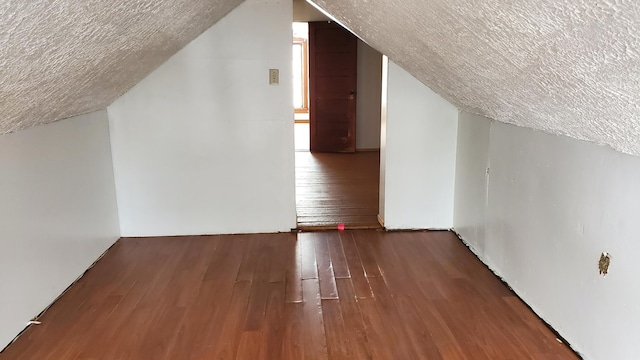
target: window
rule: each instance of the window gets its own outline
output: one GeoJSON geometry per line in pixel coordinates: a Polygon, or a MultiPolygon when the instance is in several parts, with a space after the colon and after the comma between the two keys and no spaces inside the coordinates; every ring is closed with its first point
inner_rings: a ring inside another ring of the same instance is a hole
{"type": "Polygon", "coordinates": [[[297,116],[296,118],[308,116],[309,112],[308,79],[308,23],[304,22],[292,22],[293,37],[293,44],[292,48],[293,58],[293,64],[292,68],[293,72],[293,101],[295,112],[297,116]]]}
{"type": "Polygon", "coordinates": [[[293,37],[293,74],[294,90],[293,99],[295,112],[300,113],[307,113],[309,108],[308,103],[308,57],[307,40],[303,38],[293,37]]]}

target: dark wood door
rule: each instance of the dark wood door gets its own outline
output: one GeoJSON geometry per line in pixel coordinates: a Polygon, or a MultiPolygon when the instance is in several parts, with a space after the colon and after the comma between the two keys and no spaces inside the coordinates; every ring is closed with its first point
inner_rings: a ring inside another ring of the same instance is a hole
{"type": "Polygon", "coordinates": [[[309,69],[310,119],[310,151],[315,152],[355,152],[356,102],[357,62],[357,40],[355,36],[334,22],[309,22],[309,69]]]}

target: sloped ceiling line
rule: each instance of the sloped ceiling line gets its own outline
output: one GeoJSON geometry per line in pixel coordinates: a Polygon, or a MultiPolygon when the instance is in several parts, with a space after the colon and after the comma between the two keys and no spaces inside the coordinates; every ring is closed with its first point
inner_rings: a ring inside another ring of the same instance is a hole
{"type": "Polygon", "coordinates": [[[461,0],[316,0],[316,4],[354,31],[367,42],[459,108],[505,122],[608,145],[621,152],[640,156],[640,2],[633,0],[541,0],[530,2],[499,0],[472,2],[461,0]]]}
{"type": "Polygon", "coordinates": [[[6,133],[105,108],[179,50],[245,0],[95,0],[79,2],[72,0],[48,1],[44,0],[26,1],[0,0],[0,134],[6,133]]]}
{"type": "MultiPolygon", "coordinates": [[[[460,0],[316,0],[317,4],[432,89],[460,108],[505,122],[608,145],[625,153],[640,155],[640,2],[633,0],[541,0],[530,2],[499,0],[472,2],[460,0]]],[[[0,1],[0,134],[104,108],[133,86],[180,49],[241,3],[244,0],[137,0],[95,0],[79,3],[70,0],[0,1]]]]}

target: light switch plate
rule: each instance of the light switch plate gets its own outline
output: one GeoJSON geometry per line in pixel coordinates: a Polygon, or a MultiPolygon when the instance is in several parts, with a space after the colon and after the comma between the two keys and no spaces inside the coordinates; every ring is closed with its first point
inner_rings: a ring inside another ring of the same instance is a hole
{"type": "Polygon", "coordinates": [[[279,69],[269,69],[269,84],[279,84],[279,69]]]}

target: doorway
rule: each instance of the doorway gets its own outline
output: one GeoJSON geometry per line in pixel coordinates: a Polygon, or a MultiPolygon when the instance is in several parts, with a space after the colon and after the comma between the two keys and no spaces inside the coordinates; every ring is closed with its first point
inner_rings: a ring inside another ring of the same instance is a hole
{"type": "MultiPolygon", "coordinates": [[[[378,215],[379,171],[379,110],[381,93],[365,83],[365,96],[368,90],[370,95],[362,101],[355,102],[355,88],[344,89],[341,95],[346,94],[346,99],[330,99],[334,103],[328,107],[330,113],[338,102],[346,103],[353,97],[353,112],[358,115],[355,104],[370,122],[356,131],[355,119],[352,132],[352,153],[333,153],[310,150],[311,140],[310,118],[316,104],[310,90],[310,76],[314,75],[310,65],[309,53],[310,43],[308,23],[296,21],[293,25],[293,39],[292,43],[295,121],[296,204],[298,228],[306,230],[333,229],[343,226],[348,229],[361,228],[379,228],[378,215]],[[365,146],[355,146],[358,131],[364,133],[363,140],[370,140],[365,146]]],[[[377,77],[381,80],[381,59],[378,67],[364,61],[364,68],[375,74],[362,74],[357,70],[358,86],[361,78],[370,81],[377,77]]],[[[356,67],[360,65],[360,61],[383,56],[371,49],[368,55],[358,60],[356,67]]],[[[325,87],[341,80],[326,77],[318,84],[325,87]]],[[[339,63],[326,66],[330,71],[341,68],[339,63]]],[[[357,43],[358,55],[366,44],[357,43]]],[[[349,33],[355,43],[360,41],[349,33]]]]}
{"type": "Polygon", "coordinates": [[[310,148],[312,152],[353,153],[356,148],[356,109],[357,77],[357,59],[358,39],[350,32],[335,22],[318,21],[309,23],[309,67],[310,129],[310,148]]]}

